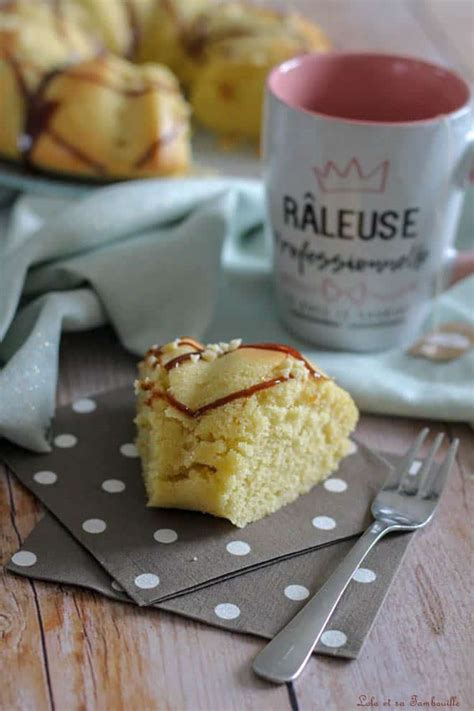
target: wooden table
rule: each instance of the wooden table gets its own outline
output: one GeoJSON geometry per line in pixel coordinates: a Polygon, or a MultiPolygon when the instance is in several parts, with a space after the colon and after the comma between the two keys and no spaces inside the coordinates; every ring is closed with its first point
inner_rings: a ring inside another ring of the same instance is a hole
{"type": "MultiPolygon", "coordinates": [[[[0,707],[2,711],[84,710],[93,711],[276,711],[287,709],[345,711],[358,708],[363,694],[368,708],[391,700],[391,708],[409,707],[415,694],[418,702],[445,701],[456,695],[462,710],[474,709],[474,689],[468,673],[469,652],[474,648],[467,607],[472,600],[472,540],[469,535],[474,511],[472,492],[474,451],[472,432],[467,426],[431,423],[433,430],[460,437],[463,443],[435,524],[418,534],[359,659],[349,663],[322,657],[312,659],[303,677],[293,686],[274,687],[259,680],[250,671],[250,662],[262,645],[262,640],[227,633],[162,612],[134,608],[89,592],[3,575],[0,579],[0,707]]],[[[472,79],[474,75],[472,64],[473,6],[469,0],[410,0],[300,0],[307,13],[318,17],[337,47],[403,52],[449,63],[472,79]]],[[[129,382],[134,376],[134,358],[124,352],[108,329],[64,337],[58,398],[61,404],[91,392],[103,391],[129,382]]],[[[6,471],[0,471],[0,520],[2,562],[8,560],[42,515],[41,505],[6,471]]],[[[395,452],[403,451],[424,422],[397,418],[363,416],[357,435],[371,446],[395,452]]]]}

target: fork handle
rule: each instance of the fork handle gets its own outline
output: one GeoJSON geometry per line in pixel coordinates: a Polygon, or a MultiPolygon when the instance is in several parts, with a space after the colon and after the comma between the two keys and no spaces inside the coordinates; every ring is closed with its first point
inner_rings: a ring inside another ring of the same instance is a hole
{"type": "Polygon", "coordinates": [[[266,646],[254,660],[253,667],[256,674],[275,683],[284,683],[295,679],[304,668],[337,604],[357,569],[378,540],[391,530],[398,527],[376,520],[364,533],[325,583],[304,607],[300,611],[266,646]]]}

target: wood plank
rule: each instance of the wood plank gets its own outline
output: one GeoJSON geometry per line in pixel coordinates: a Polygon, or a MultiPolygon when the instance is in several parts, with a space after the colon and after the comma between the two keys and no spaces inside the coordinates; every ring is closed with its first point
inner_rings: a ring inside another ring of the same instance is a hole
{"type": "Polygon", "coordinates": [[[3,570],[3,566],[17,549],[27,533],[32,529],[40,514],[40,509],[31,495],[11,481],[0,463],[0,513],[1,531],[0,542],[1,560],[0,583],[0,677],[3,681],[0,685],[0,708],[6,711],[26,710],[45,711],[52,708],[52,698],[48,682],[48,671],[44,645],[44,637],[35,586],[32,582],[14,577],[3,570]]]}
{"type": "Polygon", "coordinates": [[[258,651],[259,643],[251,638],[239,638],[164,612],[145,610],[109,600],[89,592],[38,583],[38,597],[45,630],[47,654],[50,661],[51,682],[57,709],[113,709],[117,711],[132,709],[159,709],[163,711],[182,709],[202,710],[223,709],[230,711],[289,708],[286,688],[270,686],[252,676],[249,662],[258,651]]]}
{"type": "MultiPolygon", "coordinates": [[[[412,694],[418,694],[420,700],[430,701],[433,694],[440,700],[448,700],[450,695],[457,695],[463,709],[469,709],[472,699],[472,685],[468,660],[472,637],[472,625],[467,607],[473,582],[466,573],[466,564],[472,554],[471,522],[474,514],[474,503],[471,480],[468,493],[462,477],[462,463],[458,464],[452,473],[434,522],[419,533],[409,549],[401,571],[387,598],[380,614],[358,660],[350,663],[341,662],[336,666],[323,659],[312,659],[308,670],[296,685],[301,711],[314,708],[314,700],[318,698],[321,708],[355,709],[361,695],[375,696],[381,705],[385,699],[404,701],[408,708],[412,694]]],[[[389,451],[402,453],[424,423],[401,419],[363,417],[358,436],[366,442],[389,451]]],[[[455,430],[463,438],[461,454],[467,452],[472,435],[465,426],[455,430]]],[[[440,423],[431,428],[435,431],[444,429],[440,423]]]]}

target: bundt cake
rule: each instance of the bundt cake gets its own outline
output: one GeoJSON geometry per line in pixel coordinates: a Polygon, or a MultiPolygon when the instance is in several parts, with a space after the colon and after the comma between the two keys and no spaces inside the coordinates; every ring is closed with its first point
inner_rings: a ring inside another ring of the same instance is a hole
{"type": "Polygon", "coordinates": [[[358,412],[350,396],[294,349],[278,344],[241,345],[240,340],[205,346],[189,338],[182,338],[161,347],[152,346],[139,366],[139,378],[136,382],[138,443],[149,506],[192,509],[227,518],[239,527],[275,511],[326,478],[349,451],[348,436],[357,423],[358,412]]]}
{"type": "Polygon", "coordinates": [[[144,28],[137,55],[138,61],[155,62],[163,63],[170,67],[177,75],[183,84],[188,84],[185,80],[188,73],[187,37],[191,34],[194,21],[209,7],[216,4],[219,0],[161,0],[154,3],[153,11],[149,15],[146,27],[144,28]]]}
{"type": "Polygon", "coordinates": [[[0,99],[3,115],[0,124],[0,156],[12,159],[24,158],[31,167],[83,176],[108,179],[159,175],[177,175],[189,172],[191,163],[189,113],[172,71],[185,89],[197,119],[209,128],[225,135],[257,139],[260,131],[262,99],[266,74],[274,64],[301,52],[327,49],[328,43],[318,27],[294,13],[280,13],[240,0],[4,0],[0,0],[0,99]],[[85,81],[84,76],[94,76],[94,80],[85,81]]]}
{"type": "Polygon", "coordinates": [[[53,171],[60,168],[62,172],[95,178],[165,175],[178,175],[186,172],[189,164],[189,112],[175,76],[166,67],[150,64],[134,65],[111,54],[104,53],[97,58],[74,64],[45,76],[31,102],[23,140],[25,159],[34,166],[53,171]]]}
{"type": "Polygon", "coordinates": [[[214,7],[198,16],[189,32],[188,59],[182,72],[191,86],[190,98],[195,116],[203,124],[218,133],[255,139],[259,139],[266,76],[273,66],[295,55],[310,51],[321,51],[328,48],[328,42],[319,28],[295,13],[282,14],[265,8],[252,7],[247,3],[231,1],[214,7]]]}
{"type": "Polygon", "coordinates": [[[83,10],[86,21],[82,28],[87,32],[92,32],[98,34],[104,47],[114,54],[133,60],[137,57],[144,31],[152,16],[156,0],[55,0],[56,4],[60,11],[71,3],[79,5],[83,10]]]}
{"type": "Polygon", "coordinates": [[[0,4],[0,102],[1,110],[0,133],[0,155],[14,159],[20,156],[19,146],[25,125],[29,100],[35,92],[43,76],[56,67],[91,56],[97,52],[99,45],[97,36],[84,33],[81,28],[85,18],[79,6],[70,5],[60,18],[54,12],[52,3],[40,2],[33,0],[16,0],[0,4]]]}

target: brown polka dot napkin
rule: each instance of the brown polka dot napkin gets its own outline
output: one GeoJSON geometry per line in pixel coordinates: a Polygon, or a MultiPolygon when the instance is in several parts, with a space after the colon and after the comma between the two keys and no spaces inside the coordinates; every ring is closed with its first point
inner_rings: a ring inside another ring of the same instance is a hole
{"type": "MultiPolygon", "coordinates": [[[[156,608],[169,611],[235,632],[248,633],[271,638],[290,620],[325,581],[353,544],[352,540],[332,544],[211,585],[205,588],[155,604],[156,608]]],[[[328,624],[316,649],[316,653],[351,658],[357,656],[372,626],[413,534],[404,534],[387,538],[380,542],[368,556],[350,584],[328,624]]],[[[7,567],[10,571],[26,576],[56,582],[82,586],[123,602],[133,602],[122,589],[85,549],[50,515],[46,514],[7,567]]]]}
{"type": "MultiPolygon", "coordinates": [[[[342,462],[337,472],[323,484],[272,515],[239,530],[226,520],[194,512],[147,508],[139,461],[134,444],[134,398],[131,389],[125,388],[92,398],[83,399],[59,410],[54,424],[52,453],[33,454],[9,444],[1,454],[24,485],[32,491],[137,604],[146,605],[167,600],[229,578],[354,536],[364,530],[370,521],[370,502],[388,474],[388,464],[361,445],[354,444],[354,452],[342,462]]],[[[223,616],[232,614],[231,608],[223,609],[223,616]]]]}

